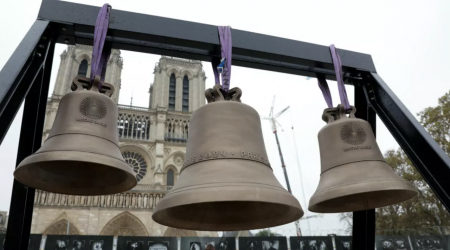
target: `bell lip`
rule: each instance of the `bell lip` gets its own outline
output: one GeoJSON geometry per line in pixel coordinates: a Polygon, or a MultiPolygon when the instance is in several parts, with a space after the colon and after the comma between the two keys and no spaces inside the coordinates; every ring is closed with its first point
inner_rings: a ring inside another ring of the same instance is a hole
{"type": "Polygon", "coordinates": [[[53,152],[44,152],[31,155],[23,160],[14,171],[14,178],[21,183],[33,188],[49,192],[73,195],[103,195],[114,194],[131,190],[133,188],[137,185],[137,181],[135,173],[126,162],[111,157],[93,153],[74,151],[51,151],[53,152]],[[67,154],[69,152],[71,153],[70,161],[88,162],[115,168],[123,171],[127,175],[127,179],[123,182],[111,187],[93,188],[88,188],[84,189],[76,188],[64,187],[64,190],[59,190],[48,186],[48,185],[41,182],[28,173],[28,169],[34,167],[34,163],[52,161],[67,161],[67,156],[62,156],[67,154]],[[21,176],[26,176],[26,178],[22,178],[21,176]]]}
{"type": "Polygon", "coordinates": [[[368,185],[367,182],[363,181],[330,189],[314,193],[309,202],[308,210],[312,212],[323,213],[337,213],[359,211],[378,208],[403,202],[415,198],[418,194],[418,192],[414,186],[409,182],[399,177],[397,178],[393,178],[381,180],[377,180],[376,185],[368,185]],[[368,205],[360,209],[335,209],[321,204],[327,201],[359,194],[374,192],[387,192],[389,191],[401,191],[405,192],[405,196],[399,197],[393,202],[392,201],[381,203],[377,203],[380,205],[368,205]],[[342,187],[345,187],[346,190],[359,191],[343,194],[342,193],[342,187]]]}
{"type": "MultiPolygon", "coordinates": [[[[215,199],[213,202],[205,198],[205,195],[197,195],[195,202],[184,202],[179,197],[189,195],[188,193],[195,193],[197,190],[190,190],[165,197],[157,204],[151,218],[156,222],[163,225],[182,229],[210,231],[231,231],[257,229],[283,225],[299,219],[305,214],[299,202],[293,195],[286,191],[282,191],[277,189],[268,189],[264,193],[270,192],[276,196],[277,200],[272,201],[266,200],[251,200],[246,197],[240,196],[230,200],[224,193],[224,189],[220,187],[206,189],[206,192],[217,192],[217,195],[214,195],[215,199]],[[275,218],[269,219],[266,217],[262,218],[256,222],[248,223],[226,225],[220,224],[203,224],[196,222],[192,222],[177,220],[167,215],[167,211],[176,207],[210,203],[226,203],[228,202],[246,202],[264,205],[265,204],[270,204],[277,205],[284,208],[288,207],[289,208],[288,212],[281,216],[275,218]],[[174,206],[174,200],[178,203],[174,206]],[[166,220],[170,217],[170,221],[166,220]]],[[[226,191],[233,194],[235,190],[231,189],[226,191]]],[[[245,188],[259,189],[253,186],[252,185],[245,188]]]]}

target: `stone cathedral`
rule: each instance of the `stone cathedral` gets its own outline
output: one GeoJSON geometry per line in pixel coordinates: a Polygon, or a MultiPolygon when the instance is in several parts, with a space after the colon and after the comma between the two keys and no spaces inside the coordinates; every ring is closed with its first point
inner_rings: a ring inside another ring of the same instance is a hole
{"type": "MultiPolygon", "coordinates": [[[[205,104],[204,94],[206,77],[200,61],[172,58],[163,56],[155,66],[153,83],[149,88],[150,99],[148,107],[140,107],[118,104],[119,115],[118,122],[118,131],[121,151],[125,160],[137,174],[138,185],[128,192],[104,196],[83,196],[63,195],[36,190],[31,233],[47,235],[51,234],[135,236],[217,236],[217,233],[192,231],[169,228],[158,224],[151,219],[153,209],[158,202],[172,187],[177,180],[184,159],[189,126],[189,119],[193,111],[205,104]]],[[[43,134],[43,142],[47,137],[53,124],[61,97],[69,92],[72,81],[78,75],[89,77],[92,51],[90,46],[78,45],[68,47],[61,55],[61,60],[53,92],[47,103],[46,117],[43,134]]],[[[119,99],[123,61],[119,50],[113,50],[107,65],[105,82],[115,85],[116,91],[111,98],[117,103],[119,99]]]]}

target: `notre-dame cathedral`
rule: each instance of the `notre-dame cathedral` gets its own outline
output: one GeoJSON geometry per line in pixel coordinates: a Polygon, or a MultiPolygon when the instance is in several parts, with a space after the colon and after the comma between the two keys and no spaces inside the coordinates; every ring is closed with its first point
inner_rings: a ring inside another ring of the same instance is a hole
{"type": "MultiPolygon", "coordinates": [[[[138,186],[124,193],[102,196],[78,196],[57,194],[36,190],[31,233],[46,235],[50,234],[136,236],[217,236],[217,233],[191,231],[169,228],[158,224],[152,220],[152,211],[161,198],[169,191],[177,180],[184,159],[189,126],[189,118],[194,111],[205,104],[204,94],[206,77],[200,61],[180,59],[162,56],[155,67],[153,84],[149,88],[150,100],[147,108],[118,104],[119,115],[118,128],[120,147],[124,158],[137,174],[138,186]]],[[[92,52],[92,47],[81,45],[68,47],[61,55],[61,60],[53,92],[47,103],[46,119],[43,133],[44,141],[47,137],[52,127],[61,97],[69,92],[72,81],[77,75],[89,76],[92,52]]],[[[111,98],[117,103],[119,99],[123,61],[119,50],[113,50],[106,69],[105,82],[113,84],[116,91],[111,98]]]]}

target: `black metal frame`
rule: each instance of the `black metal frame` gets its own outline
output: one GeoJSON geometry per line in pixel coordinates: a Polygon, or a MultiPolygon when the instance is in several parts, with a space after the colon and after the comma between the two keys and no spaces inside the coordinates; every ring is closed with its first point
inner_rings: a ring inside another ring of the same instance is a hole
{"type": "MultiPolygon", "coordinates": [[[[55,43],[78,44],[92,44],[94,27],[99,8],[91,6],[53,0],[43,0],[38,18],[0,73],[0,143],[1,143],[24,99],[25,103],[17,162],[36,151],[41,144],[43,125],[53,54],[55,43]]],[[[377,74],[371,55],[338,49],[343,65],[345,83],[355,85],[356,96],[355,105],[358,110],[357,116],[369,121],[375,130],[375,112],[381,119],[445,206],[450,209],[450,183],[446,180],[450,173],[450,159],[377,74]]],[[[110,23],[106,41],[113,48],[207,61],[220,60],[220,45],[216,26],[128,12],[112,9],[110,23]]],[[[306,76],[319,77],[336,80],[329,47],[233,29],[233,65],[306,76]]],[[[8,227],[5,245],[6,249],[25,249],[30,232],[34,195],[34,190],[14,181],[8,227]]],[[[373,249],[375,232],[375,210],[354,212],[353,235],[355,249],[373,249]]]]}

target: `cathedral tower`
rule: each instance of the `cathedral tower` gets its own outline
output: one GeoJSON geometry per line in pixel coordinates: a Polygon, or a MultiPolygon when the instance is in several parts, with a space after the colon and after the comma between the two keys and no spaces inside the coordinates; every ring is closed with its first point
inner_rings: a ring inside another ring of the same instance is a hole
{"type": "Polygon", "coordinates": [[[150,89],[150,95],[151,95],[149,107],[154,109],[158,107],[166,107],[170,111],[192,112],[205,104],[205,99],[204,94],[206,77],[200,61],[182,59],[167,57],[163,56],[155,66],[154,71],[154,82],[150,89]]]}

